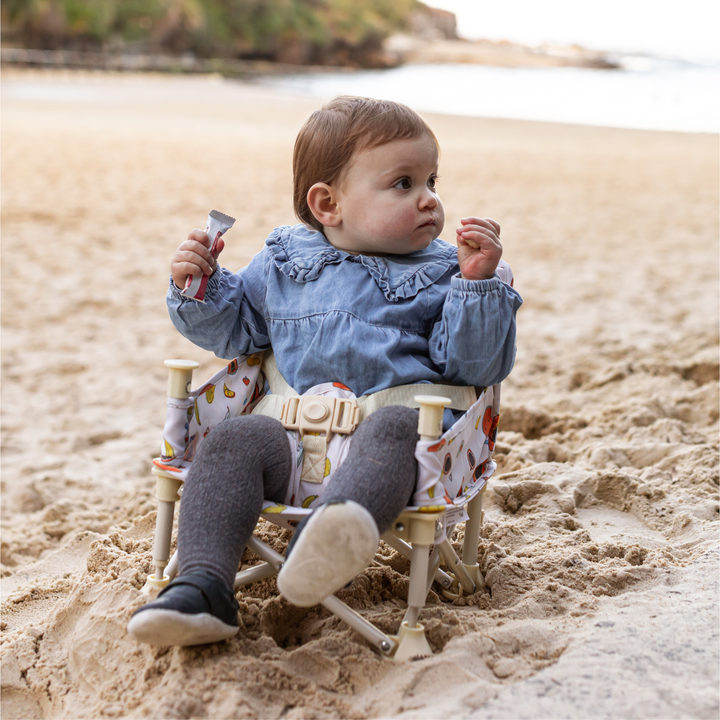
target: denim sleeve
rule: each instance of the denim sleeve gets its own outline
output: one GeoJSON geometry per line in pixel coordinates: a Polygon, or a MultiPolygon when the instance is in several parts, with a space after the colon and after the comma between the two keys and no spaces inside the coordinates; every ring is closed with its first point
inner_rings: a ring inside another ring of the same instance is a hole
{"type": "Polygon", "coordinates": [[[171,280],[167,296],[167,305],[172,322],[178,331],[190,341],[224,359],[228,359],[267,349],[271,344],[264,316],[265,296],[267,281],[267,258],[265,252],[260,252],[248,266],[235,274],[221,267],[209,279],[204,303],[185,298],[171,280]]]}
{"type": "Polygon", "coordinates": [[[522,302],[520,295],[496,276],[485,280],[466,280],[457,275],[451,279],[451,286],[446,298],[442,312],[436,320],[432,329],[429,342],[431,359],[441,370],[444,377],[451,383],[480,386],[489,386],[499,383],[508,376],[514,364],[516,335],[516,313],[522,302]]]}

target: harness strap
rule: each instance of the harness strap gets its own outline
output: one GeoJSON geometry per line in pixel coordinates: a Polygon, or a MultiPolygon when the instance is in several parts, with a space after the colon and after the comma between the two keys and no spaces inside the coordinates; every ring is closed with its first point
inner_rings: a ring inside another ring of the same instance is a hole
{"type": "MultiPolygon", "coordinates": [[[[361,407],[364,418],[378,409],[392,405],[400,405],[417,409],[419,405],[415,402],[414,397],[419,394],[447,397],[451,399],[450,408],[465,412],[477,401],[477,394],[474,387],[439,384],[409,384],[389,388],[357,399],[357,403],[361,407]]],[[[268,415],[280,419],[284,402],[289,397],[299,397],[298,393],[287,383],[279,371],[273,353],[266,352],[263,359],[263,368],[272,393],[264,397],[253,410],[254,414],[268,415]]]]}
{"type": "Polygon", "coordinates": [[[322,484],[325,476],[327,448],[328,439],[326,435],[318,435],[306,433],[303,437],[303,465],[301,473],[301,477],[303,481],[311,483],[322,484]]]}
{"type": "Polygon", "coordinates": [[[412,408],[419,408],[419,404],[414,399],[416,395],[427,395],[447,397],[451,399],[450,408],[466,412],[474,404],[477,399],[475,388],[470,386],[459,386],[439,384],[409,384],[390,388],[359,398],[358,403],[363,412],[363,417],[367,417],[371,413],[380,408],[392,405],[400,405],[412,408]]]}
{"type": "MultiPolygon", "coordinates": [[[[474,387],[437,384],[413,384],[394,387],[358,398],[357,403],[361,410],[363,419],[378,409],[392,405],[399,405],[417,409],[419,405],[414,399],[417,394],[425,395],[442,396],[452,399],[449,407],[456,410],[466,411],[477,401],[477,395],[474,387]]],[[[287,399],[300,396],[286,381],[279,372],[273,353],[269,351],[264,354],[263,369],[269,384],[271,393],[260,400],[253,410],[253,414],[266,415],[281,421],[283,406],[287,399]]],[[[325,476],[325,463],[329,434],[316,434],[306,433],[303,437],[303,445],[304,451],[302,477],[303,481],[321,484],[325,476]]]]}

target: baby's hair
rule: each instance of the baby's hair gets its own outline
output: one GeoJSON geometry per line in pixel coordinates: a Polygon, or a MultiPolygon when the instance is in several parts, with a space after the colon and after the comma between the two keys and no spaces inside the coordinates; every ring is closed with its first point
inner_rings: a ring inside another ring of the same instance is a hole
{"type": "Polygon", "coordinates": [[[315,183],[322,182],[332,185],[338,180],[356,152],[376,147],[398,139],[409,139],[425,135],[432,137],[437,145],[437,140],[431,129],[417,113],[408,107],[397,102],[350,96],[338,96],[310,116],[298,134],[295,144],[293,160],[294,195],[294,211],[300,221],[321,231],[323,227],[311,212],[307,202],[308,191],[315,183]]]}

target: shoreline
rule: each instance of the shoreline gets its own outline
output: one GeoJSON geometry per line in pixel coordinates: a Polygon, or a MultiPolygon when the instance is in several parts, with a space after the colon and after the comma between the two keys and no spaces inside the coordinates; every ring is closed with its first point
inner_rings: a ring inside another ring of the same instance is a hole
{"type": "MultiPolygon", "coordinates": [[[[154,84],[167,87],[196,84],[200,86],[221,86],[225,84],[228,89],[236,88],[240,94],[253,91],[280,98],[288,97],[298,102],[304,102],[317,107],[324,99],[263,81],[269,78],[260,75],[252,78],[226,77],[219,73],[170,73],[150,71],[142,72],[119,70],[95,70],[68,68],[29,68],[13,66],[3,70],[1,83],[12,92],[11,85],[26,82],[33,85],[45,79],[51,84],[101,85],[106,83],[124,86],[154,84]]],[[[680,130],[628,127],[567,121],[464,114],[429,110],[421,114],[472,119],[503,123],[534,124],[564,128],[576,127],[608,131],[689,135],[709,137],[720,135],[720,131],[680,130]]],[[[81,102],[76,98],[22,98],[34,102],[81,102]]],[[[150,104],[166,101],[159,98],[146,97],[144,101],[150,104]]],[[[168,101],[177,100],[177,94],[169,93],[165,96],[168,101]]],[[[125,102],[143,101],[140,97],[126,97],[125,102]]],[[[366,70],[349,70],[348,75],[366,70]]],[[[92,104],[94,100],[88,96],[85,100],[92,104]]]]}

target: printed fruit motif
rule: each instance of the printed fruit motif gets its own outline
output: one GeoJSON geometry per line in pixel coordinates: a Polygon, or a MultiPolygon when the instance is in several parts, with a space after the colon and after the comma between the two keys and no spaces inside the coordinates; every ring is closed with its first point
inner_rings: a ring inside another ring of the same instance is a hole
{"type": "Polygon", "coordinates": [[[199,395],[205,395],[207,403],[210,404],[214,401],[215,385],[208,385],[200,390],[199,395]]]}
{"type": "Polygon", "coordinates": [[[250,382],[250,380],[246,375],[242,380],[245,385],[248,386],[249,386],[250,382]]]}
{"type": "Polygon", "coordinates": [[[350,388],[343,384],[338,382],[333,382],[332,385],[337,388],[351,392],[352,392],[350,388]]]}
{"type": "Polygon", "coordinates": [[[228,364],[228,373],[229,375],[233,375],[237,372],[239,365],[238,361],[239,360],[235,359],[228,364]]]}
{"type": "Polygon", "coordinates": [[[255,355],[251,355],[246,361],[248,366],[253,367],[251,366],[256,366],[261,364],[261,359],[259,358],[255,355]]]}
{"type": "Polygon", "coordinates": [[[493,451],[495,444],[498,430],[499,420],[499,414],[492,418],[492,424],[490,433],[488,437],[489,450],[493,451]]]}
{"type": "Polygon", "coordinates": [[[313,501],[317,499],[318,495],[312,495],[303,500],[302,504],[302,508],[307,509],[309,508],[313,501]]]}
{"type": "Polygon", "coordinates": [[[428,491],[428,496],[432,499],[434,499],[435,493],[435,485],[433,485],[428,491]]]}
{"type": "Polygon", "coordinates": [[[446,439],[443,438],[442,440],[435,444],[428,447],[428,451],[431,452],[435,452],[443,448],[446,444],[446,439]]]}
{"type": "Polygon", "coordinates": [[[162,454],[163,459],[169,459],[175,456],[174,448],[166,441],[168,440],[163,439],[164,448],[162,454]]]}
{"type": "Polygon", "coordinates": [[[223,388],[224,395],[229,398],[232,398],[236,396],[236,393],[232,390],[224,383],[223,388]]]}
{"type": "Polygon", "coordinates": [[[490,406],[488,406],[485,411],[483,418],[482,427],[483,433],[489,437],[492,426],[492,411],[490,406]]]}
{"type": "Polygon", "coordinates": [[[471,470],[474,468],[475,464],[475,458],[473,453],[471,449],[468,449],[467,454],[468,462],[471,470]]]}
{"type": "Polygon", "coordinates": [[[324,473],[324,477],[328,477],[331,471],[331,463],[329,459],[330,458],[326,458],[325,463],[324,473]]]}
{"type": "Polygon", "coordinates": [[[200,418],[198,405],[197,398],[196,398],[194,402],[194,408],[196,421],[199,427],[202,423],[200,418]]]}
{"type": "Polygon", "coordinates": [[[476,480],[479,479],[484,473],[486,471],[488,463],[485,461],[476,467],[472,477],[476,480]]]}
{"type": "Polygon", "coordinates": [[[433,505],[429,506],[423,506],[418,508],[418,512],[434,512],[446,509],[445,508],[445,505],[433,505]]]}
{"type": "Polygon", "coordinates": [[[287,506],[279,504],[274,506],[269,506],[263,509],[262,513],[276,514],[280,514],[287,509],[287,506]]]}
{"type": "Polygon", "coordinates": [[[464,441],[462,441],[460,446],[456,454],[456,457],[460,457],[459,456],[464,446],[464,441]]]}
{"type": "Polygon", "coordinates": [[[448,474],[452,468],[452,457],[450,453],[447,453],[444,459],[443,464],[443,474],[448,474]]]}

